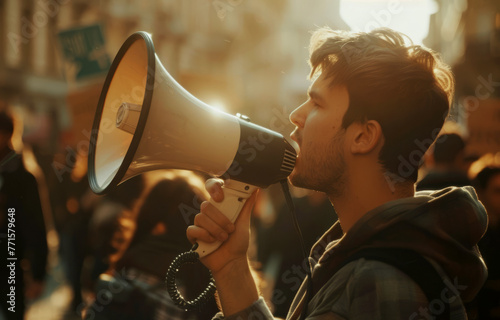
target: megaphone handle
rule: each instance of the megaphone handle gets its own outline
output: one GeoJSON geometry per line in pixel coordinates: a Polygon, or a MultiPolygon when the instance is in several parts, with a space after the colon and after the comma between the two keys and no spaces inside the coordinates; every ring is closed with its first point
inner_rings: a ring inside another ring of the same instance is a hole
{"type": "MultiPolygon", "coordinates": [[[[238,216],[246,201],[257,188],[258,187],[252,185],[233,180],[227,180],[222,188],[224,193],[224,200],[221,202],[215,202],[212,198],[209,202],[222,212],[230,221],[234,223],[238,216]]],[[[195,251],[198,253],[200,258],[206,256],[216,250],[223,242],[218,241],[211,243],[206,243],[198,240],[198,245],[195,251]]]]}

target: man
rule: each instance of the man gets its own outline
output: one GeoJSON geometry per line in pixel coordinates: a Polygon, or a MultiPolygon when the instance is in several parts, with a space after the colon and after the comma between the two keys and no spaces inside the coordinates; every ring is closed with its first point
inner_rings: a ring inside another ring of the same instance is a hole
{"type": "Polygon", "coordinates": [[[0,290],[3,298],[0,309],[0,319],[24,319],[25,305],[25,296],[30,299],[37,298],[42,293],[46,269],[48,249],[47,245],[45,224],[39,196],[37,183],[33,175],[25,169],[21,156],[13,150],[11,141],[14,130],[14,122],[12,116],[4,111],[0,111],[0,249],[2,253],[2,257],[6,257],[0,268],[1,279],[5,281],[0,290]],[[24,277],[24,271],[21,265],[21,260],[26,270],[29,270],[30,277],[24,277]]]}
{"type": "MultiPolygon", "coordinates": [[[[290,118],[296,128],[291,136],[300,148],[295,168],[289,177],[291,184],[327,193],[340,219],[312,249],[310,261],[313,269],[311,300],[306,296],[306,283],[299,289],[287,318],[297,319],[304,309],[309,319],[430,319],[443,313],[447,305],[453,319],[466,319],[463,302],[472,299],[484,282],[487,272],[476,245],[486,228],[486,214],[471,188],[451,188],[436,192],[415,193],[414,187],[421,158],[438,133],[446,117],[453,92],[453,79],[448,67],[441,62],[435,53],[419,46],[406,45],[401,34],[387,29],[381,29],[366,33],[350,33],[321,29],[312,35],[310,51],[311,77],[313,81],[306,102],[291,113],[290,118]],[[363,248],[393,248],[408,249],[426,258],[445,285],[438,299],[429,301],[422,289],[423,283],[418,283],[394,266],[380,261],[361,258],[342,265],[353,254],[363,248]]],[[[234,226],[210,203],[204,203],[187,235],[191,242],[222,240],[224,245],[201,261],[213,272],[223,313],[217,317],[229,319],[272,319],[271,314],[259,296],[249,268],[246,253],[248,248],[250,211],[256,195],[248,200],[234,226]]],[[[210,180],[206,186],[215,202],[224,199],[219,180],[210,180]]]]}

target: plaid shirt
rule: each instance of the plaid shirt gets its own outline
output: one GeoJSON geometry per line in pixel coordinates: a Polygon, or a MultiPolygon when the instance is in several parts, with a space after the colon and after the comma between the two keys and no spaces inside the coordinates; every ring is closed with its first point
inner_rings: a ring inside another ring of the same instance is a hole
{"type": "MultiPolygon", "coordinates": [[[[468,186],[463,188],[449,188],[432,193],[428,192],[418,192],[416,197],[398,200],[387,203],[367,213],[344,235],[338,222],[329,230],[312,249],[310,260],[313,270],[313,281],[319,289],[308,304],[308,320],[319,320],[349,319],[353,320],[370,319],[406,319],[411,320],[430,319],[442,313],[444,304],[450,304],[451,319],[468,319],[460,298],[472,299],[484,282],[487,272],[476,245],[486,228],[486,213],[483,207],[477,200],[474,190],[468,186]],[[428,301],[420,287],[405,274],[393,266],[380,262],[361,258],[346,265],[332,276],[328,271],[332,270],[350,255],[363,247],[397,247],[415,250],[427,258],[442,277],[444,286],[440,300],[428,301]]],[[[252,319],[274,319],[263,301],[259,299],[250,307],[225,319],[229,320],[252,319]]],[[[303,282],[291,307],[288,319],[297,319],[300,314],[301,306],[300,302],[305,292],[305,286],[303,282]]],[[[213,319],[224,319],[220,313],[213,319]]]]}

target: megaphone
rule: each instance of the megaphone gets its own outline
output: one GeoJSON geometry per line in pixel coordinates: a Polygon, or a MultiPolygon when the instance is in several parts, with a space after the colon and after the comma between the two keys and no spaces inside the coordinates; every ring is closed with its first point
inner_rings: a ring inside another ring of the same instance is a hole
{"type": "MultiPolygon", "coordinates": [[[[214,203],[233,223],[245,201],[257,187],[265,187],[287,178],[294,168],[296,156],[295,149],[278,133],[251,123],[244,117],[238,117],[221,112],[200,101],[180,86],[165,69],[155,53],[153,42],[150,35],[144,32],[138,32],[131,35],[124,43],[115,57],[105,81],[98,104],[90,140],[88,175],[91,188],[95,193],[103,194],[132,177],[148,171],[159,169],[183,169],[197,171],[229,180],[224,185],[225,200],[221,203],[214,203]]],[[[208,244],[198,243],[197,252],[201,258],[214,251],[221,243],[208,244]]]]}

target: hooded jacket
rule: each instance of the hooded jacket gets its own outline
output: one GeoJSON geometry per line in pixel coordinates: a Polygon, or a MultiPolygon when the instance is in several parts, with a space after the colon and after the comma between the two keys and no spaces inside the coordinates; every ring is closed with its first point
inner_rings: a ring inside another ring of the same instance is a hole
{"type": "MultiPolygon", "coordinates": [[[[467,319],[462,302],[472,300],[483,284],[487,276],[487,270],[476,245],[487,228],[487,214],[472,187],[451,187],[438,191],[421,191],[416,193],[414,197],[395,200],[378,207],[365,214],[345,235],[338,222],[331,227],[313,247],[309,258],[312,268],[313,287],[315,294],[308,304],[308,319],[320,320],[333,319],[431,319],[431,316],[439,314],[442,303],[450,303],[451,317],[455,319],[467,319]],[[445,290],[442,294],[442,301],[428,301],[425,295],[418,285],[405,274],[394,267],[383,262],[361,259],[348,263],[333,274],[333,270],[351,255],[362,249],[383,247],[411,249],[428,259],[442,277],[445,290]]],[[[266,310],[263,301],[259,300],[250,307],[226,319],[245,319],[260,312],[268,320],[270,313],[266,310]]],[[[303,282],[293,302],[287,319],[298,319],[303,304],[306,286],[303,282]]]]}

